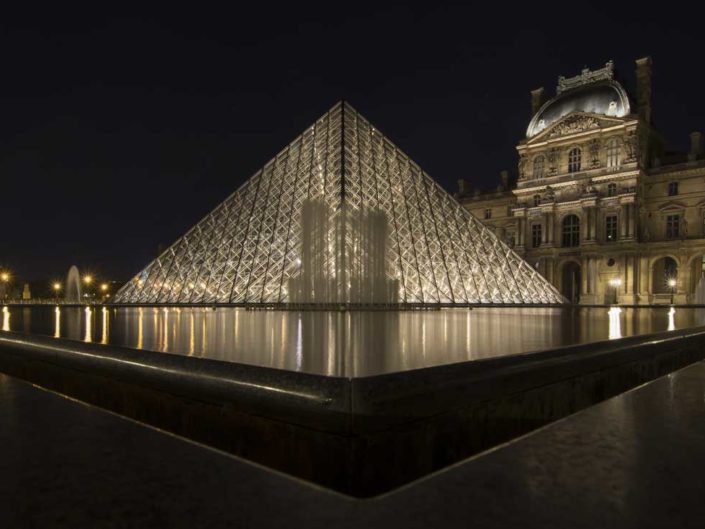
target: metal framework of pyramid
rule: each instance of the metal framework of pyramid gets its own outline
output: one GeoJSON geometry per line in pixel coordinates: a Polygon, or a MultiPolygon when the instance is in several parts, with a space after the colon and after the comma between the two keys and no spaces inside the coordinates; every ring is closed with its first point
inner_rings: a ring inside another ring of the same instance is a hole
{"type": "Polygon", "coordinates": [[[346,102],[338,103],[238,189],[115,294],[114,304],[235,304],[410,305],[533,304],[560,303],[564,301],[555,288],[473,216],[346,102]]]}

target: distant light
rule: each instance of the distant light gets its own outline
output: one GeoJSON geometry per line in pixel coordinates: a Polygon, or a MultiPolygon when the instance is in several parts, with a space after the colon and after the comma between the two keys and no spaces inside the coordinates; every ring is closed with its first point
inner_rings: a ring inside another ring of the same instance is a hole
{"type": "Polygon", "coordinates": [[[6,272],[4,272],[0,274],[0,280],[2,280],[4,282],[8,282],[10,278],[10,274],[6,272]]]}
{"type": "Polygon", "coordinates": [[[614,278],[609,280],[609,285],[615,288],[621,286],[622,282],[623,281],[619,278],[614,278]]]}
{"type": "Polygon", "coordinates": [[[88,285],[92,283],[93,279],[91,275],[85,275],[83,279],[84,283],[85,283],[88,285]]]}
{"type": "Polygon", "coordinates": [[[54,290],[54,291],[58,292],[62,287],[61,283],[55,282],[52,286],[52,287],[54,290]]]}
{"type": "Polygon", "coordinates": [[[669,279],[667,283],[669,287],[673,288],[675,287],[677,283],[676,279],[669,279]]]}
{"type": "Polygon", "coordinates": [[[104,290],[104,292],[108,290],[109,286],[107,283],[102,283],[100,287],[103,292],[104,290]]]}

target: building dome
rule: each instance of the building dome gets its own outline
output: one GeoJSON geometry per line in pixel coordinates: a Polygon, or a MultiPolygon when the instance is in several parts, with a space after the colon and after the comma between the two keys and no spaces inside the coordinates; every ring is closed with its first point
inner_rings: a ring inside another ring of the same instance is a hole
{"type": "Polygon", "coordinates": [[[626,92],[618,82],[610,79],[583,85],[561,92],[542,106],[530,122],[527,131],[527,138],[535,136],[568,114],[575,112],[583,112],[615,117],[622,117],[630,113],[630,106],[626,92]]]}

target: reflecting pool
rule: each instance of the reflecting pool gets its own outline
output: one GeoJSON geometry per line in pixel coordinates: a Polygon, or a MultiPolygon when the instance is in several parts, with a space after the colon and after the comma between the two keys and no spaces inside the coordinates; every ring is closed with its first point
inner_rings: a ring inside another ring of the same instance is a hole
{"type": "Polygon", "coordinates": [[[240,308],[143,308],[22,306],[2,308],[1,330],[24,332],[98,343],[335,376],[357,377],[548,349],[568,345],[705,325],[705,309],[671,308],[487,308],[414,311],[352,311],[348,312],[247,310],[240,308]]]}

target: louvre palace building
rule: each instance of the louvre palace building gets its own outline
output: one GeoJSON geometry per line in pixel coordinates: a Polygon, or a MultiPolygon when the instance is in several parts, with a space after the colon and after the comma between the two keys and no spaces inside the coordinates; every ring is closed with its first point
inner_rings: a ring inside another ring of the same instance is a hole
{"type": "Polygon", "coordinates": [[[502,171],[500,187],[491,191],[472,190],[465,180],[460,180],[457,199],[555,286],[567,299],[584,304],[620,303],[625,304],[695,303],[695,290],[705,270],[705,155],[702,133],[690,132],[690,152],[674,153],[666,150],[665,141],[652,124],[652,63],[649,57],[636,60],[636,90],[629,94],[616,77],[612,61],[596,71],[585,69],[576,77],[559,77],[554,97],[547,98],[542,87],[531,92],[532,116],[523,139],[518,142],[518,173],[515,185],[510,183],[509,173],[502,171]]]}

